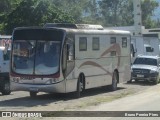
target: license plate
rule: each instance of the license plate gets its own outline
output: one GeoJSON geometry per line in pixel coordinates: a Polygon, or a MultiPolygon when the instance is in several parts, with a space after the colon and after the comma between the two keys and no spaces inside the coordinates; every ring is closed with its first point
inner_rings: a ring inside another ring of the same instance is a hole
{"type": "Polygon", "coordinates": [[[137,75],[137,77],[141,77],[140,78],[144,77],[144,75],[137,75]]]}

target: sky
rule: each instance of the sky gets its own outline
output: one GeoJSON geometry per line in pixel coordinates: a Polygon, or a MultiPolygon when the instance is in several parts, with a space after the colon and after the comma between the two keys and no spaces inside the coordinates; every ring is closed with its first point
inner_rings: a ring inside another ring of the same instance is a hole
{"type": "MultiPolygon", "coordinates": [[[[152,17],[155,19],[160,18],[160,5],[155,11],[154,15],[155,13],[155,17],[152,17]]],[[[159,2],[159,6],[160,4],[160,0],[155,0],[159,2]]]]}

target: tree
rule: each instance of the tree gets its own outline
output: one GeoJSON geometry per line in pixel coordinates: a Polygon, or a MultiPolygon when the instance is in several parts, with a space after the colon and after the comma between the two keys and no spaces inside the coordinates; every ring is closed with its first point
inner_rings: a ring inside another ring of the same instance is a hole
{"type": "MultiPolygon", "coordinates": [[[[133,0],[0,0],[0,32],[7,33],[11,34],[13,28],[20,26],[43,26],[44,23],[49,22],[61,22],[80,23],[85,24],[83,23],[94,24],[101,24],[104,26],[125,26],[132,25],[134,24],[133,17],[133,0]]],[[[158,7],[158,2],[151,0],[142,0],[142,21],[143,25],[149,28],[156,26],[155,21],[152,20],[153,11],[158,7]]]]}
{"type": "Polygon", "coordinates": [[[155,9],[159,6],[158,2],[151,0],[143,0],[142,3],[142,24],[147,28],[157,27],[156,26],[156,22],[153,20],[152,20],[151,16],[152,17],[154,13],[153,13],[155,9]]]}
{"type": "Polygon", "coordinates": [[[11,13],[13,9],[14,10],[22,0],[11,0],[13,1],[9,0],[0,0],[0,31],[1,33],[0,34],[3,34],[4,33],[5,21],[8,15],[9,13],[10,15],[10,11],[11,13]]]}
{"type": "Polygon", "coordinates": [[[73,16],[73,17],[75,21],[75,23],[85,23],[87,22],[85,18],[90,17],[90,18],[92,17],[94,12],[95,12],[97,8],[95,7],[98,7],[94,5],[98,4],[96,2],[96,0],[51,0],[53,4],[59,8],[72,16],[73,16]]]}
{"type": "Polygon", "coordinates": [[[82,19],[84,23],[93,24],[102,24],[102,21],[101,16],[99,12],[99,6],[97,0],[89,0],[86,4],[86,6],[84,10],[84,16],[83,14],[82,19]]]}
{"type": "Polygon", "coordinates": [[[11,7],[9,7],[10,5],[9,1],[7,0],[0,0],[0,29],[2,34],[2,30],[4,26],[4,23],[3,22],[5,18],[5,14],[9,11],[7,10],[11,7]]]}
{"type": "Polygon", "coordinates": [[[128,5],[128,0],[101,0],[100,2],[99,0],[99,4],[101,11],[101,13],[105,20],[105,25],[108,26],[117,26],[121,25],[121,20],[120,22],[122,14],[121,12],[125,10],[122,9],[126,8],[127,3],[128,5]]]}
{"type": "Polygon", "coordinates": [[[130,26],[134,25],[134,21],[133,16],[134,16],[133,11],[133,4],[132,0],[128,0],[128,3],[127,0],[123,6],[124,7],[120,9],[120,15],[121,15],[120,20],[121,22],[120,21],[121,25],[122,26],[130,26]]]}
{"type": "Polygon", "coordinates": [[[6,32],[11,34],[13,30],[13,28],[17,27],[28,26],[41,26],[48,22],[68,22],[72,23],[74,22],[73,17],[63,11],[59,9],[53,4],[51,4],[49,0],[23,0],[18,6],[18,7],[11,12],[7,17],[6,22],[5,20],[6,25],[5,26],[5,30],[6,32]]]}
{"type": "MultiPolygon", "coordinates": [[[[134,25],[133,14],[133,0],[100,0],[99,3],[101,11],[101,13],[105,20],[105,26],[119,26],[134,25]]],[[[151,17],[153,16],[153,12],[158,6],[158,2],[151,0],[142,0],[142,4],[141,2],[142,8],[142,21],[143,25],[147,28],[155,27],[155,21],[153,21],[151,17]]]]}

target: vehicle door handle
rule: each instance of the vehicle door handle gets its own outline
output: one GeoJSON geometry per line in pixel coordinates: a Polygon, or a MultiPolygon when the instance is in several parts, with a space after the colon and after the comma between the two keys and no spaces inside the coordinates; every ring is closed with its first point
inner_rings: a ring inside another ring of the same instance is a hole
{"type": "Polygon", "coordinates": [[[6,63],[2,63],[5,65],[6,65],[6,63]]]}

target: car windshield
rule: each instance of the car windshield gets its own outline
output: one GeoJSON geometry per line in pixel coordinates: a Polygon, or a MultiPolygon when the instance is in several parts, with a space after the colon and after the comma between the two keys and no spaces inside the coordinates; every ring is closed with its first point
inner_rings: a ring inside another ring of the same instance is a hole
{"type": "Polygon", "coordinates": [[[157,60],[152,58],[136,58],[134,62],[134,64],[138,64],[149,65],[157,66],[157,60]]]}
{"type": "Polygon", "coordinates": [[[40,41],[32,40],[18,40],[20,41],[16,41],[13,45],[13,63],[12,65],[14,72],[21,74],[25,74],[44,75],[49,75],[58,72],[59,66],[60,45],[60,42],[58,41],[48,41],[38,40],[40,41]]]}

